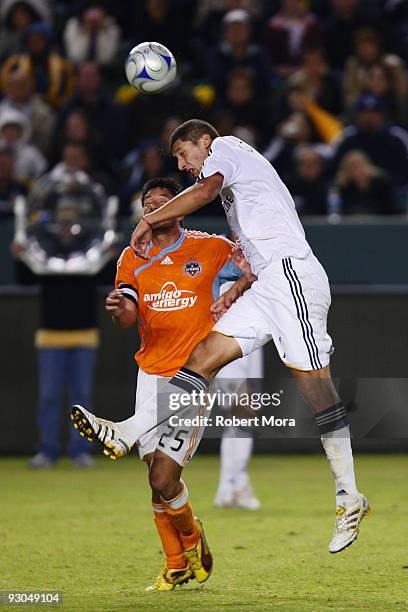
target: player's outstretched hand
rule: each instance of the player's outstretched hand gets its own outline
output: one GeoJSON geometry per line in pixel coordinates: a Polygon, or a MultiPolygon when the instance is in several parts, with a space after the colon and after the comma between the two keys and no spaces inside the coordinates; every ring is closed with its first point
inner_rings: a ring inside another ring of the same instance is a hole
{"type": "Polygon", "coordinates": [[[120,290],[116,289],[109,293],[106,299],[105,306],[106,310],[114,317],[120,317],[123,313],[125,309],[125,298],[120,290]]]}
{"type": "Polygon", "coordinates": [[[210,310],[215,321],[218,321],[221,316],[225,313],[236,300],[240,297],[241,293],[234,284],[232,287],[218,297],[218,299],[211,305],[210,310]]]}
{"type": "Polygon", "coordinates": [[[143,218],[142,218],[133,232],[131,237],[130,244],[135,253],[139,256],[145,259],[148,259],[145,254],[147,248],[152,238],[152,228],[150,224],[143,218]]]}
{"type": "Polygon", "coordinates": [[[244,275],[251,284],[258,278],[252,273],[250,266],[243,253],[241,249],[236,245],[233,249],[230,258],[232,263],[238,268],[239,268],[244,275]]]}

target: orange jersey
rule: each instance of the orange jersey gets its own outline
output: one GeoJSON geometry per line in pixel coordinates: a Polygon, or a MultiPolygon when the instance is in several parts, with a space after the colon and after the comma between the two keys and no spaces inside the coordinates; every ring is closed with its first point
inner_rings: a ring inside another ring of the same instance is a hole
{"type": "Polygon", "coordinates": [[[147,261],[135,255],[130,247],[126,248],[119,259],[115,287],[121,289],[125,296],[136,301],[138,309],[138,327],[142,345],[135,358],[140,367],[147,373],[165,376],[172,376],[184,365],[195,345],[205,337],[214,325],[210,310],[210,306],[218,295],[219,281],[239,277],[239,273],[229,262],[229,257],[232,251],[232,243],[223,237],[195,231],[181,229],[180,237],[175,244],[163,250],[151,244],[147,252],[150,257],[147,261]]]}

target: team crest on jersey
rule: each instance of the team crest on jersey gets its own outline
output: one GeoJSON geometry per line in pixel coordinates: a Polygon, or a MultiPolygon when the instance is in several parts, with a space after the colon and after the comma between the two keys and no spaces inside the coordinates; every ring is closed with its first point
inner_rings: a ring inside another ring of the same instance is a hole
{"type": "Polygon", "coordinates": [[[201,270],[201,265],[198,261],[195,260],[188,262],[184,265],[184,272],[194,278],[196,276],[201,273],[202,269],[201,270]]]}

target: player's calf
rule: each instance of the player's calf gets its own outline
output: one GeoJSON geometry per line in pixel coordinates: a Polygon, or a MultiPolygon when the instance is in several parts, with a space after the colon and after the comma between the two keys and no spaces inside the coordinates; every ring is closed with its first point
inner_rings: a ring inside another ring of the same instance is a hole
{"type": "MultiPolygon", "coordinates": [[[[155,523],[158,530],[166,557],[166,569],[179,569],[183,580],[188,577],[188,573],[184,574],[186,567],[190,570],[192,576],[200,583],[208,579],[212,569],[212,558],[200,522],[193,514],[186,485],[181,479],[182,467],[169,457],[160,451],[156,450],[149,460],[149,480],[153,496],[153,509],[155,517],[155,523]]],[[[163,582],[169,577],[171,572],[163,572],[150,590],[168,590],[163,582]]]]}

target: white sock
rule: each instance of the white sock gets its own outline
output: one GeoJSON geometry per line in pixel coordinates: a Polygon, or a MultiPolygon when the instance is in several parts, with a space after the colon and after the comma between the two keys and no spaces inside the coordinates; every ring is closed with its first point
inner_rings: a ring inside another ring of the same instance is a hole
{"type": "MultiPolygon", "coordinates": [[[[322,434],[321,440],[329,462],[335,482],[336,494],[343,491],[347,494],[354,494],[358,492],[355,481],[354,466],[351,444],[349,425],[338,430],[322,434]]],[[[339,505],[339,499],[337,499],[337,505],[339,505]]]]}
{"type": "Polygon", "coordinates": [[[249,483],[249,477],[247,469],[253,446],[253,441],[252,437],[241,437],[237,438],[233,438],[233,452],[235,460],[234,490],[243,490],[249,483]]]}
{"type": "Polygon", "coordinates": [[[125,437],[127,442],[133,446],[146,431],[146,430],[155,425],[156,421],[153,414],[150,423],[146,418],[146,414],[142,415],[139,410],[138,412],[129,418],[123,421],[116,423],[125,437]]]}
{"type": "Polygon", "coordinates": [[[244,488],[248,484],[249,480],[247,469],[248,462],[252,451],[253,441],[251,437],[243,438],[234,436],[239,432],[236,428],[230,427],[224,431],[221,443],[220,456],[221,461],[220,466],[220,478],[218,490],[218,495],[229,498],[235,490],[244,488]]]}

